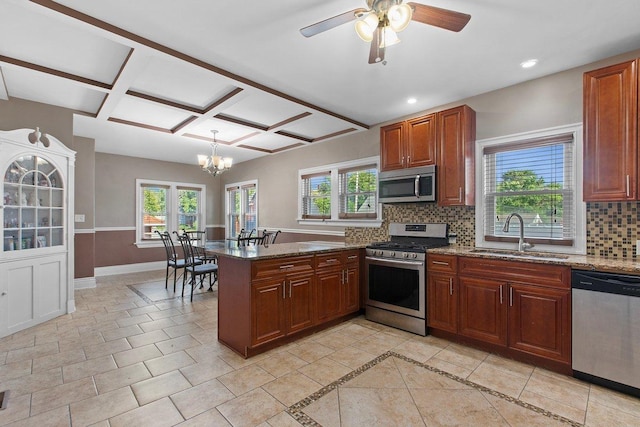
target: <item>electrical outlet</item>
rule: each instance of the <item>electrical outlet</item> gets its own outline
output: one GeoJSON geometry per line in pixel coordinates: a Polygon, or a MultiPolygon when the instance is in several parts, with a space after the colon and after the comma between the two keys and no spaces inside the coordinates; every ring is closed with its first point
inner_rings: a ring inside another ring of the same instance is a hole
{"type": "Polygon", "coordinates": [[[85,222],[85,215],[83,214],[75,214],[74,218],[74,222],[79,223],[85,222]]]}

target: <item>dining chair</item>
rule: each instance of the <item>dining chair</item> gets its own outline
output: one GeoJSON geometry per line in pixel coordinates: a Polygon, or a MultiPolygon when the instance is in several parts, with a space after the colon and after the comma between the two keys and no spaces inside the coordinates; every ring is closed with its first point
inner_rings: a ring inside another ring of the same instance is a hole
{"type": "Polygon", "coordinates": [[[243,227],[237,237],[237,246],[240,247],[244,247],[255,244],[257,240],[257,236],[252,235],[256,232],[255,228],[250,231],[246,231],[243,227]]]}
{"type": "Polygon", "coordinates": [[[194,230],[191,231],[181,230],[188,235],[191,240],[193,248],[196,253],[198,259],[199,259],[204,263],[217,263],[217,257],[207,254],[205,249],[206,237],[206,231],[202,231],[194,230]]]}
{"type": "MultiPolygon", "coordinates": [[[[170,274],[169,269],[173,269],[173,290],[176,291],[177,269],[185,269],[186,262],[184,258],[178,258],[176,250],[170,235],[168,231],[160,232],[158,230],[154,231],[159,235],[165,248],[167,260],[165,283],[165,290],[168,286],[168,279],[170,274]]],[[[183,270],[183,287],[185,279],[183,270]]]]}
{"type": "Polygon", "coordinates": [[[262,237],[262,241],[258,244],[261,244],[265,246],[275,243],[275,241],[277,237],[281,232],[280,230],[274,231],[267,231],[266,228],[263,232],[262,237]]]}
{"type": "MultiPolygon", "coordinates": [[[[189,236],[187,233],[180,234],[176,233],[185,253],[186,266],[185,264],[185,273],[190,275],[189,283],[191,287],[190,300],[193,301],[193,293],[194,289],[198,284],[198,276],[200,279],[199,283],[201,288],[203,287],[203,283],[205,276],[209,275],[209,287],[208,291],[213,291],[212,286],[217,280],[218,265],[213,263],[203,263],[197,256],[189,236]]],[[[184,296],[184,289],[187,281],[183,281],[181,296],[184,296]]]]}

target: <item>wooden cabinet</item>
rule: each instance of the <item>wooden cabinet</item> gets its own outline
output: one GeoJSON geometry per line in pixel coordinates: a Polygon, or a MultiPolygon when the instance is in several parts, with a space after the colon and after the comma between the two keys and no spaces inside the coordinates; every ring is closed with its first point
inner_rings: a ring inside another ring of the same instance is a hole
{"type": "Polygon", "coordinates": [[[437,157],[436,161],[437,183],[437,201],[440,206],[447,206],[466,205],[471,206],[475,204],[475,170],[474,166],[475,140],[475,111],[465,105],[437,113],[437,144],[436,149],[437,157]]]}
{"type": "Polygon", "coordinates": [[[73,274],[73,213],[74,171],[75,153],[51,135],[47,135],[48,144],[41,141],[29,142],[35,134],[32,129],[22,129],[0,133],[0,168],[3,172],[2,189],[3,198],[0,202],[1,230],[3,244],[0,259],[0,338],[61,315],[75,311],[73,274]]]}
{"type": "Polygon", "coordinates": [[[637,132],[638,120],[638,61],[634,60],[588,72],[583,76],[584,138],[584,201],[621,201],[638,199],[638,136],[637,132]]]}
{"type": "Polygon", "coordinates": [[[456,333],[458,328],[457,313],[458,303],[457,256],[434,254],[428,254],[427,259],[427,269],[428,273],[427,282],[427,326],[450,332],[456,333]]]}
{"type": "Polygon", "coordinates": [[[219,255],[218,316],[218,337],[220,341],[244,356],[248,357],[324,327],[332,322],[336,322],[352,313],[358,312],[360,308],[360,251],[348,249],[316,254],[260,259],[243,258],[219,255]]]}
{"type": "Polygon", "coordinates": [[[324,322],[357,311],[360,307],[359,282],[359,252],[351,251],[332,252],[327,254],[316,255],[316,299],[318,322],[324,322]]]}
{"type": "Polygon", "coordinates": [[[382,127],[380,136],[381,142],[381,161],[380,170],[385,171],[406,168],[423,166],[435,164],[436,126],[435,113],[382,127]]]}
{"type": "Polygon", "coordinates": [[[570,267],[564,266],[473,257],[457,257],[457,276],[454,256],[438,254],[428,254],[428,324],[433,334],[453,338],[458,337],[465,342],[478,343],[490,351],[494,350],[523,361],[540,364],[563,373],[569,372],[571,368],[571,310],[570,267]]]}
{"type": "Polygon", "coordinates": [[[252,298],[251,345],[255,346],[287,335],[312,326],[314,322],[313,303],[313,256],[261,261],[253,262],[252,271],[253,280],[251,296],[252,298]]]}

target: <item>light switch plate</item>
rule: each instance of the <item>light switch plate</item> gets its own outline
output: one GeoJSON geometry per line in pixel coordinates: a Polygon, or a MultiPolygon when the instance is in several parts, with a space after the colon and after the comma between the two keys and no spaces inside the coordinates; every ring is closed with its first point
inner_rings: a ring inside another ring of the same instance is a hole
{"type": "Polygon", "coordinates": [[[76,214],[75,213],[74,220],[76,223],[81,222],[85,222],[85,215],[83,214],[76,214]]]}

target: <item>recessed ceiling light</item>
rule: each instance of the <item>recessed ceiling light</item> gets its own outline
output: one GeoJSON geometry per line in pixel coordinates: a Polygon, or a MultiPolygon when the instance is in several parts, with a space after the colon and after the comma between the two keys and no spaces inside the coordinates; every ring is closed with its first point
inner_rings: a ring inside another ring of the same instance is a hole
{"type": "Polygon", "coordinates": [[[520,64],[522,68],[530,68],[534,66],[538,63],[538,60],[536,59],[530,59],[525,61],[520,64]]]}
{"type": "Polygon", "coordinates": [[[407,100],[408,105],[409,104],[415,104],[417,101],[417,99],[413,97],[409,98],[407,100]]]}

